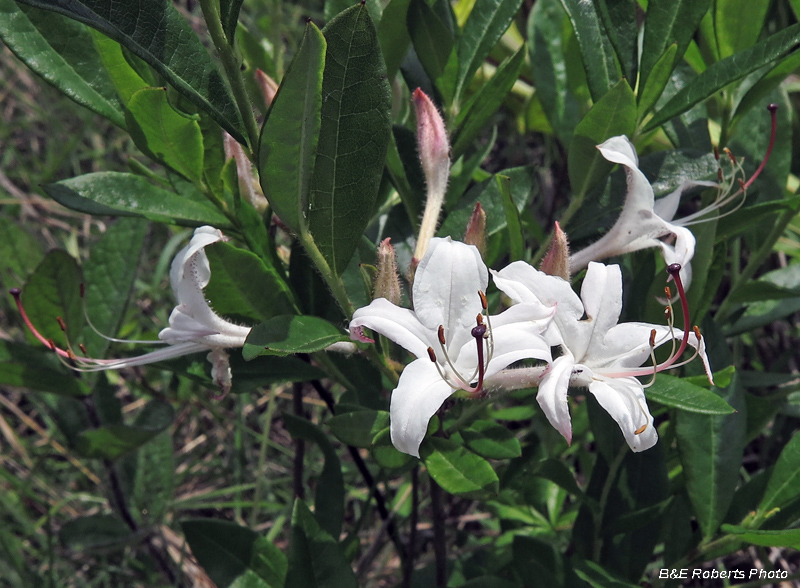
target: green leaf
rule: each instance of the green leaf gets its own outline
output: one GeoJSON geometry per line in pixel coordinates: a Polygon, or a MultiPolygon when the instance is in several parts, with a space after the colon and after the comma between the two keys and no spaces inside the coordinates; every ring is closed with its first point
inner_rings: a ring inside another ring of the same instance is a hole
{"type": "Polygon", "coordinates": [[[720,58],[724,58],[740,52],[753,46],[759,38],[769,6],[768,2],[753,2],[749,0],[715,0],[713,17],[715,37],[720,58]]]}
{"type": "Polygon", "coordinates": [[[647,398],[663,405],[693,413],[711,415],[723,415],[733,413],[734,409],[724,400],[712,391],[688,382],[680,378],[659,373],[654,383],[646,392],[647,398]]]}
{"type": "Polygon", "coordinates": [[[131,65],[126,57],[120,44],[99,32],[93,29],[89,29],[95,47],[106,71],[122,103],[127,104],[135,92],[150,86],[131,65]]]}
{"type": "Polygon", "coordinates": [[[413,458],[409,455],[398,450],[394,447],[391,441],[390,427],[386,427],[385,429],[376,434],[372,441],[371,454],[376,463],[382,467],[391,470],[395,470],[406,466],[413,458]]]}
{"type": "Polygon", "coordinates": [[[576,575],[587,583],[593,588],[635,588],[637,585],[629,583],[614,576],[598,564],[593,562],[573,559],[572,565],[576,575]]]}
{"type": "Polygon", "coordinates": [[[359,410],[331,417],[326,423],[336,438],[347,445],[359,448],[370,448],[376,435],[390,425],[389,413],[384,411],[368,410],[359,410]]]}
{"type": "Polygon", "coordinates": [[[76,450],[83,457],[115,460],[124,454],[139,448],[172,424],[174,413],[172,406],[164,402],[154,400],[149,402],[138,416],[134,425],[110,425],[84,431],[77,437],[76,450]]]}
{"type": "Polygon", "coordinates": [[[116,515],[108,514],[97,514],[74,519],[65,523],[59,531],[59,541],[65,547],[73,551],[121,549],[136,540],[133,533],[129,527],[116,515]]]}
{"type": "Polygon", "coordinates": [[[309,421],[285,412],[283,418],[284,425],[293,438],[300,438],[317,444],[324,455],[324,463],[322,471],[317,482],[315,493],[315,510],[314,515],[322,529],[333,537],[340,537],[344,515],[344,508],[345,490],[340,461],[327,435],[318,427],[309,421]]]}
{"type": "Polygon", "coordinates": [[[391,93],[375,30],[366,8],[359,4],[341,13],[326,26],[323,32],[328,43],[323,80],[322,118],[308,214],[308,228],[318,247],[334,272],[341,274],[347,266],[371,217],[381,180],[391,125],[390,117],[391,93]]]}
{"type": "Polygon", "coordinates": [[[738,412],[722,416],[711,416],[680,411],[676,415],[675,432],[686,481],[687,491],[704,537],[712,537],[727,513],[739,476],[739,470],[744,443],[747,417],[742,390],[735,375],[729,387],[723,391],[723,396],[738,412]]]}
{"type": "Polygon", "coordinates": [[[510,184],[511,180],[508,176],[497,174],[495,180],[502,198],[509,238],[510,246],[510,261],[522,260],[524,245],[522,231],[519,214],[512,197],[510,184]]]}
{"type": "Polygon", "coordinates": [[[77,342],[84,320],[82,302],[80,295],[80,284],[84,282],[76,260],[64,251],[54,250],[47,254],[27,281],[22,293],[23,304],[29,319],[45,339],[54,341],[58,347],[65,348],[72,342],[77,342]],[[66,335],[60,327],[56,317],[61,317],[66,326],[66,335]]]}
{"type": "Polygon", "coordinates": [[[425,440],[421,449],[421,455],[431,476],[443,489],[452,494],[473,499],[484,499],[496,495],[499,489],[499,481],[491,465],[483,458],[469,451],[454,441],[440,438],[432,437],[425,440]]]}
{"type": "Polygon", "coordinates": [[[243,349],[243,357],[248,360],[261,355],[287,355],[291,353],[311,353],[322,350],[334,343],[349,340],[342,330],[325,320],[317,317],[310,316],[280,315],[269,319],[254,327],[248,336],[243,349]]]}
{"type": "Polygon", "coordinates": [[[385,7],[379,24],[377,28],[377,32],[386,66],[388,80],[393,80],[408,50],[411,41],[406,23],[408,8],[411,0],[391,0],[385,7]]]}
{"type": "Polygon", "coordinates": [[[173,458],[173,442],[169,431],[164,431],[140,448],[137,452],[135,458],[137,462],[133,493],[133,503],[143,520],[150,525],[156,525],[161,524],[168,513],[173,500],[175,482],[174,478],[175,464],[173,458]]]}
{"type": "Polygon", "coordinates": [[[408,32],[416,54],[424,69],[432,81],[437,81],[444,75],[454,49],[454,40],[451,32],[425,0],[411,0],[408,6],[406,18],[408,32]]]}
{"type": "Polygon", "coordinates": [[[634,95],[627,81],[623,79],[607,92],[592,108],[576,127],[569,150],[568,161],[568,170],[572,191],[576,198],[581,199],[612,169],[613,165],[602,157],[596,146],[613,136],[622,135],[632,136],[635,129],[637,110],[634,95]]]}
{"type": "Polygon", "coordinates": [[[168,102],[166,88],[145,88],[135,92],[127,103],[126,120],[130,134],[136,145],[149,157],[164,164],[193,182],[198,183],[202,180],[203,168],[203,139],[197,116],[188,116],[175,110],[168,102]]]}
{"type": "Polygon", "coordinates": [[[677,44],[673,42],[665,51],[654,65],[646,82],[638,97],[639,102],[638,115],[640,119],[643,117],[653,108],[660,97],[670,79],[677,53],[677,44]]]}
{"type": "Polygon", "coordinates": [[[220,17],[225,35],[231,47],[235,45],[235,35],[237,28],[238,19],[243,0],[220,0],[220,17]]]}
{"type": "Polygon", "coordinates": [[[235,394],[250,392],[262,387],[277,383],[309,381],[326,377],[325,373],[307,362],[295,357],[262,356],[246,362],[240,353],[233,353],[230,359],[233,381],[231,392],[235,394]]]}
{"type": "MultiPolygon", "coordinates": [[[[740,119],[756,106],[761,106],[770,94],[792,73],[800,67],[800,52],[796,51],[781,60],[774,66],[770,68],[752,87],[748,89],[746,94],[740,99],[736,107],[733,119],[732,127],[739,123],[740,119]]],[[[754,72],[753,76],[759,75],[754,72]]]]}
{"type": "Polygon", "coordinates": [[[734,525],[725,524],[720,528],[723,532],[735,535],[740,539],[751,544],[763,546],[784,547],[789,547],[800,548],[800,529],[772,530],[756,530],[734,525]]]}
{"type": "Polygon", "coordinates": [[[645,132],[654,129],[709,97],[722,88],[752,72],[779,59],[794,48],[800,40],[800,23],[791,26],[769,37],[752,48],[731,56],[713,64],[679,91],[658,111],[646,127],[645,132]]]}
{"type": "Polygon", "coordinates": [[[577,0],[561,0],[572,24],[579,45],[588,84],[592,99],[597,103],[612,87],[621,83],[619,67],[613,49],[603,28],[594,3],[577,0]]]}
{"type": "Polygon", "coordinates": [[[76,0],[68,2],[57,0],[20,0],[22,3],[57,12],[94,28],[118,42],[151,66],[182,94],[200,108],[210,113],[219,124],[239,141],[244,142],[241,118],[224,81],[203,45],[188,23],[172,4],[156,0],[142,0],[134,3],[99,0],[76,0]]]}
{"type": "Polygon", "coordinates": [[[523,0],[477,0],[472,7],[459,40],[457,50],[459,68],[455,92],[456,101],[460,99],[465,88],[492,49],[509,27],[523,0]]]}
{"type": "Polygon", "coordinates": [[[263,191],[280,218],[292,231],[299,232],[305,225],[308,202],[321,121],[322,93],[326,43],[320,31],[313,23],[309,23],[294,59],[283,79],[261,133],[259,148],[259,171],[263,191]]]}
{"type": "Polygon", "coordinates": [[[511,459],[521,455],[521,447],[519,441],[509,429],[492,421],[479,420],[472,423],[469,428],[459,431],[467,447],[479,456],[489,459],[511,459]]]}
{"type": "Polygon", "coordinates": [[[0,217],[0,232],[4,237],[0,242],[0,257],[3,261],[0,265],[0,281],[8,287],[15,285],[21,285],[18,280],[25,280],[42,259],[44,255],[44,249],[38,239],[9,217],[0,217]]]}
{"type": "Polygon", "coordinates": [[[605,32],[611,42],[622,70],[622,74],[629,80],[636,80],[638,60],[638,27],[636,15],[637,9],[637,4],[635,0],[598,0],[596,4],[597,10],[603,24],[605,32]]]}
{"type": "Polygon", "coordinates": [[[181,520],[181,528],[191,549],[192,553],[214,583],[220,588],[235,586],[253,588],[282,588],[287,574],[287,560],[283,553],[264,537],[249,529],[228,521],[208,519],[181,520]]]}
{"type": "Polygon", "coordinates": [[[219,242],[205,248],[211,269],[211,279],[204,291],[216,312],[222,315],[242,317],[256,321],[260,321],[279,315],[290,313],[294,311],[291,291],[277,268],[267,265],[261,258],[247,250],[235,247],[227,243],[219,242]],[[247,280],[241,280],[242,276],[247,276],[247,280]]]}
{"type": "Polygon", "coordinates": [[[46,193],[60,204],[77,211],[95,215],[109,215],[141,217],[154,221],[189,226],[211,225],[223,229],[230,228],[231,224],[226,217],[215,208],[210,205],[186,199],[172,192],[151,184],[147,179],[134,174],[114,172],[95,172],[55,183],[42,186],[46,193]]]}
{"type": "Polygon", "coordinates": [[[772,510],[783,506],[800,495],[800,434],[795,434],[783,449],[774,467],[763,498],[758,508],[758,512],[763,516],[772,510]]]}
{"type": "Polygon", "coordinates": [[[639,83],[639,88],[646,88],[648,77],[654,73],[655,64],[667,50],[670,45],[676,44],[675,64],[682,58],[689,44],[703,17],[711,4],[711,0],[649,0],[645,19],[642,52],[639,72],[640,76],[639,83]]]}
{"type": "Polygon", "coordinates": [[[120,127],[125,127],[124,117],[112,85],[93,46],[87,29],[80,24],[58,15],[32,8],[21,9],[13,0],[0,0],[0,37],[14,54],[36,73],[77,103],[108,119],[120,127]]]}
{"type": "Polygon", "coordinates": [[[464,153],[488,120],[497,113],[506,96],[517,80],[524,62],[526,50],[524,45],[517,53],[502,63],[489,81],[484,84],[465,109],[460,111],[457,122],[457,126],[452,138],[452,152],[451,159],[456,160],[464,153]]]}
{"type": "Polygon", "coordinates": [[[54,353],[41,345],[35,347],[7,341],[0,341],[0,384],[7,386],[14,386],[68,396],[83,396],[89,394],[89,389],[57,359],[54,353]]]}
{"type": "Polygon", "coordinates": [[[356,578],[339,545],[334,538],[320,528],[318,523],[302,500],[296,499],[292,516],[292,533],[289,557],[289,568],[285,586],[293,588],[356,588],[358,584],[356,578]]]}

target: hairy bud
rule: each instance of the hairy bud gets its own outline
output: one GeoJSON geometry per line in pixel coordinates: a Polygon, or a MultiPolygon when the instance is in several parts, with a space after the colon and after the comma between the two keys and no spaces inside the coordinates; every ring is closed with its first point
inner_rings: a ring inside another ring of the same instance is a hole
{"type": "Polygon", "coordinates": [[[254,180],[252,165],[246,154],[244,152],[241,145],[228,133],[223,131],[224,137],[224,148],[226,160],[234,159],[236,165],[240,195],[246,199],[259,213],[263,213],[267,209],[268,203],[260,188],[254,180]]]}
{"type": "Polygon", "coordinates": [[[385,298],[395,305],[399,305],[401,296],[401,286],[397,266],[395,252],[389,238],[385,238],[380,244],[378,248],[378,259],[377,274],[375,279],[373,297],[376,298],[385,298]]]}
{"type": "Polygon", "coordinates": [[[476,246],[483,258],[486,252],[486,213],[479,202],[477,201],[467,225],[463,241],[467,244],[476,246]]]}
{"type": "Polygon", "coordinates": [[[561,228],[558,222],[556,222],[554,236],[549,249],[542,262],[540,267],[541,271],[549,275],[557,276],[569,281],[570,277],[569,245],[566,233],[561,228]]]}

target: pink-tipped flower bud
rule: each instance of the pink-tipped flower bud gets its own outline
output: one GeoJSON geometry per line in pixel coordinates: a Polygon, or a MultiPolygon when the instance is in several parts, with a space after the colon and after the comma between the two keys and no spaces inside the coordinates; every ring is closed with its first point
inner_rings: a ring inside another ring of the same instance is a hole
{"type": "Polygon", "coordinates": [[[401,297],[401,286],[397,268],[396,255],[393,247],[390,242],[390,238],[386,238],[380,244],[378,248],[378,259],[377,272],[374,284],[374,298],[385,298],[395,305],[399,305],[401,297]]]}
{"type": "Polygon", "coordinates": [[[264,98],[266,107],[269,108],[273,101],[278,89],[278,84],[267,74],[260,69],[256,69],[255,78],[257,84],[261,91],[264,98]]]}
{"type": "Polygon", "coordinates": [[[569,245],[567,235],[561,228],[558,222],[556,222],[554,235],[550,246],[540,266],[541,271],[548,275],[557,276],[569,281],[570,277],[569,245]]]}
{"type": "Polygon", "coordinates": [[[418,150],[422,168],[425,174],[427,189],[426,205],[414,256],[418,259],[423,258],[429,242],[435,233],[437,222],[444,200],[450,169],[450,147],[444,122],[436,106],[421,89],[417,88],[413,94],[417,125],[418,150]]]}
{"type": "Polygon", "coordinates": [[[486,213],[479,202],[477,202],[467,225],[463,241],[467,244],[476,246],[482,257],[485,257],[486,249],[486,213]]]}
{"type": "Polygon", "coordinates": [[[254,180],[252,164],[243,150],[241,145],[230,135],[223,130],[224,138],[224,148],[226,160],[234,159],[236,165],[240,195],[246,199],[259,213],[263,213],[268,207],[268,203],[260,188],[254,180]]]}

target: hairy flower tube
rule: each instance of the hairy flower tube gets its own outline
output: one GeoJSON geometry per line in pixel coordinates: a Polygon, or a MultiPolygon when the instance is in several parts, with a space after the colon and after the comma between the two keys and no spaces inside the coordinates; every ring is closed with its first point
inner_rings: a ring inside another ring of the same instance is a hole
{"type": "Polygon", "coordinates": [[[691,281],[691,260],[694,255],[696,242],[693,234],[687,227],[702,221],[711,213],[737,201],[735,206],[722,214],[730,214],[744,202],[746,191],[762,170],[770,155],[774,141],[776,128],[775,105],[769,105],[772,118],[772,134],[766,155],[756,172],[746,182],[740,162],[728,151],[732,172],[727,181],[720,170],[719,183],[704,181],[686,181],[674,192],[656,201],[652,186],[638,167],[638,158],[633,145],[626,136],[612,137],[597,147],[605,159],[625,167],[627,179],[627,192],[623,208],[617,221],[605,235],[593,244],[573,254],[570,258],[571,269],[575,271],[586,267],[590,262],[647,248],[659,247],[667,264],[679,263],[682,267],[681,277],[688,288],[691,281]],[[717,196],[711,204],[699,211],[682,218],[675,219],[681,196],[688,189],[699,186],[717,188],[717,196]]]}
{"type": "MultiPolygon", "coordinates": [[[[692,332],[686,326],[683,332],[676,332],[669,326],[635,322],[618,324],[622,303],[622,279],[619,266],[590,262],[579,298],[566,280],[546,274],[519,260],[494,274],[494,283],[516,303],[540,302],[556,308],[554,320],[545,334],[550,344],[560,346],[563,354],[554,360],[540,381],[537,401],[551,424],[571,443],[572,433],[567,394],[569,386],[587,387],[600,404],[618,424],[630,448],[636,452],[648,449],[656,443],[658,436],[646,402],[643,385],[636,377],[653,376],[656,372],[679,365],[675,363],[688,344],[697,349],[710,380],[711,375],[704,343],[698,331],[692,332]],[[669,359],[652,367],[639,367],[653,356],[655,347],[673,342],[673,350],[669,359]],[[676,351],[674,343],[679,337],[682,342],[676,351]]],[[[680,267],[676,265],[670,267],[670,274],[676,282],[683,305],[684,319],[688,323],[688,312],[679,273],[680,267]]]]}
{"type": "Polygon", "coordinates": [[[219,230],[209,226],[204,226],[196,229],[190,243],[178,252],[171,265],[170,276],[171,285],[178,302],[169,319],[169,326],[159,333],[160,342],[168,347],[130,358],[116,359],[97,359],[80,356],[71,349],[60,349],[51,341],[42,336],[30,321],[21,302],[19,290],[11,290],[23,319],[33,334],[66,361],[71,368],[81,371],[98,371],[144,365],[204,351],[208,352],[207,358],[212,364],[212,378],[224,390],[229,390],[231,383],[231,376],[227,353],[223,349],[243,346],[250,328],[226,321],[212,310],[203,292],[210,279],[210,266],[203,248],[224,239],[223,234],[219,230]]]}
{"type": "Polygon", "coordinates": [[[413,287],[413,310],[404,309],[381,297],[356,311],[350,324],[351,338],[366,342],[373,341],[364,334],[365,327],[385,336],[415,355],[417,359],[404,368],[391,399],[391,439],[396,448],[419,458],[419,447],[426,434],[428,422],[447,398],[459,391],[471,396],[480,396],[491,383],[492,377],[515,361],[526,359],[551,360],[550,345],[541,335],[553,316],[553,310],[536,301],[517,305],[496,316],[488,316],[485,292],[488,285],[488,272],[476,247],[446,238],[433,238],[416,271],[413,287]]]}

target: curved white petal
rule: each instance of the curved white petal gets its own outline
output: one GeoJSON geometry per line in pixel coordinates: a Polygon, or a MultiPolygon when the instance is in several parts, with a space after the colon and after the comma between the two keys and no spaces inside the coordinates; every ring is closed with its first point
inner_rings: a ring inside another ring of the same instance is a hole
{"type": "Polygon", "coordinates": [[[659,241],[665,261],[668,265],[675,263],[680,264],[682,268],[680,274],[681,279],[686,290],[691,285],[692,273],[690,262],[694,255],[696,246],[696,240],[692,232],[686,228],[673,225],[669,225],[675,237],[675,241],[672,245],[659,241]]]}
{"type": "Polygon", "coordinates": [[[593,355],[596,347],[602,347],[602,343],[608,330],[617,325],[622,307],[622,278],[620,269],[618,265],[607,266],[600,263],[590,262],[581,290],[581,297],[583,301],[588,323],[592,325],[590,339],[586,342],[586,346],[582,348],[575,341],[570,349],[580,363],[584,363],[587,357],[593,355]]]}
{"type": "Polygon", "coordinates": [[[187,277],[187,266],[196,263],[197,267],[191,268],[195,273],[194,279],[198,287],[202,289],[207,285],[210,278],[210,270],[207,258],[203,252],[195,263],[191,260],[207,246],[220,241],[224,238],[222,232],[212,226],[201,226],[196,229],[189,244],[178,252],[172,262],[170,272],[170,279],[173,290],[178,300],[183,301],[181,295],[181,288],[187,277]]]}
{"type": "Polygon", "coordinates": [[[374,299],[368,306],[356,310],[349,325],[351,338],[364,340],[359,329],[367,327],[385,336],[410,352],[417,357],[427,357],[427,350],[429,346],[434,346],[436,332],[424,326],[419,320],[413,311],[396,306],[384,298],[374,299]]]}
{"type": "Polygon", "coordinates": [[[537,401],[551,425],[571,444],[572,436],[571,420],[569,412],[568,395],[568,389],[573,369],[575,366],[574,357],[566,350],[565,354],[555,359],[541,380],[537,397],[537,401]]]}
{"type": "Polygon", "coordinates": [[[419,458],[419,447],[426,434],[429,421],[441,406],[443,402],[456,391],[443,381],[434,365],[427,358],[415,360],[403,370],[397,387],[392,393],[390,410],[392,443],[398,450],[419,458]]]}
{"type": "Polygon", "coordinates": [[[413,304],[415,313],[422,324],[432,329],[437,329],[439,325],[444,325],[446,337],[450,338],[450,333],[462,328],[474,326],[476,316],[482,309],[479,291],[485,292],[488,285],[488,271],[476,247],[452,240],[448,238],[432,238],[425,257],[420,261],[415,273],[413,288],[413,304]]]}
{"type": "Polygon", "coordinates": [[[651,448],[658,441],[658,435],[653,423],[653,418],[648,409],[642,386],[640,382],[634,378],[622,378],[604,379],[596,377],[589,385],[589,389],[601,405],[618,424],[631,450],[638,452],[651,448]],[[637,429],[640,433],[636,434],[637,429]]]}
{"type": "Polygon", "coordinates": [[[679,206],[681,197],[684,192],[695,187],[720,187],[717,183],[706,181],[685,180],[675,191],[655,201],[654,206],[654,212],[660,217],[666,221],[672,221],[676,213],[679,206]]]}

